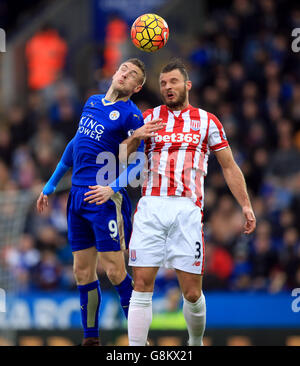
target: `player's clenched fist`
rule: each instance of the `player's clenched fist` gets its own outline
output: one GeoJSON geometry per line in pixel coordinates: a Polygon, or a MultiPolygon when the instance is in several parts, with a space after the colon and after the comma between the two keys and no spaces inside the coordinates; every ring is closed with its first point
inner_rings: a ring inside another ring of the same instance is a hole
{"type": "Polygon", "coordinates": [[[83,195],[87,197],[83,199],[85,200],[83,201],[90,203],[90,204],[95,203],[97,204],[95,205],[100,205],[104,203],[110,199],[114,193],[113,189],[108,186],[104,186],[97,185],[93,186],[89,186],[90,190],[83,195]]]}

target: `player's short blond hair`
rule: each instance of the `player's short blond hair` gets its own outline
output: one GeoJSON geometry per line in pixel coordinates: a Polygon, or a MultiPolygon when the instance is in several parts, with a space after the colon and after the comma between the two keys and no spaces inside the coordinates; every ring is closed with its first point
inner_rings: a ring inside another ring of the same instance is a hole
{"type": "Polygon", "coordinates": [[[137,58],[132,58],[127,60],[124,62],[128,62],[135,65],[136,66],[141,70],[143,77],[141,81],[142,81],[142,85],[144,85],[146,81],[146,73],[145,66],[144,62],[137,58]]]}

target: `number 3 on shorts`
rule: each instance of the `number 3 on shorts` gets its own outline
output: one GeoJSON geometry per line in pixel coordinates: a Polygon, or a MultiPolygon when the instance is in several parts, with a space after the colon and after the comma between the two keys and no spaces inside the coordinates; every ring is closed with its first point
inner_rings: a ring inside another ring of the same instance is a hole
{"type": "Polygon", "coordinates": [[[118,234],[118,229],[117,222],[114,220],[110,220],[108,224],[108,227],[110,231],[110,236],[115,239],[118,234]]]}
{"type": "Polygon", "coordinates": [[[197,241],[195,244],[196,244],[196,250],[195,259],[200,259],[201,255],[201,243],[197,241]]]}

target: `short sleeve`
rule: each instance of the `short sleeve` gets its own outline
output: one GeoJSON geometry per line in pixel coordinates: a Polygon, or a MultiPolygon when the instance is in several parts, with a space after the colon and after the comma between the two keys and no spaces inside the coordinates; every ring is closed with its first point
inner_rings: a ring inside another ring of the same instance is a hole
{"type": "Polygon", "coordinates": [[[209,113],[209,124],[208,139],[208,143],[210,150],[215,151],[217,151],[225,148],[229,146],[224,129],[221,123],[216,116],[213,115],[209,113]]]}
{"type": "Polygon", "coordinates": [[[142,113],[138,110],[131,113],[130,114],[126,120],[125,127],[125,132],[127,136],[131,136],[135,130],[143,126],[144,125],[144,121],[142,113]]]}
{"type": "MultiPolygon", "coordinates": [[[[130,114],[126,121],[126,125],[125,126],[126,130],[126,134],[128,137],[132,135],[135,130],[143,126],[144,124],[144,119],[142,113],[138,110],[130,114]]],[[[141,143],[138,148],[137,151],[142,152],[144,151],[144,142],[142,139],[141,143]]]]}
{"type": "Polygon", "coordinates": [[[91,101],[92,103],[93,97],[94,96],[92,96],[88,97],[88,98],[84,104],[83,109],[90,105],[91,101]]]}
{"type": "Polygon", "coordinates": [[[146,110],[143,114],[144,122],[145,124],[152,120],[153,118],[153,109],[150,109],[146,110]]]}

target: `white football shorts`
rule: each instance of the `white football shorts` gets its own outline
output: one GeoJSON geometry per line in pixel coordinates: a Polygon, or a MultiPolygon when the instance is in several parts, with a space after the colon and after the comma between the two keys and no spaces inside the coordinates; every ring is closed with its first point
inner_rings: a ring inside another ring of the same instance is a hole
{"type": "Polygon", "coordinates": [[[140,267],[159,267],[179,269],[183,271],[202,275],[204,270],[204,254],[205,252],[203,234],[202,212],[200,208],[194,204],[189,197],[169,196],[164,197],[158,196],[143,196],[139,202],[133,220],[133,229],[129,245],[129,265],[140,267]]]}

